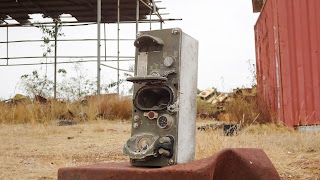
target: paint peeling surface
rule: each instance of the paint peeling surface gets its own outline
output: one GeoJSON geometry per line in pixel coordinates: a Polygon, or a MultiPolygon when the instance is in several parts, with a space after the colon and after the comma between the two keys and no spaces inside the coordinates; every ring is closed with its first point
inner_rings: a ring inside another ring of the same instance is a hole
{"type": "Polygon", "coordinates": [[[267,0],[263,8],[255,27],[258,87],[260,91],[260,95],[263,97],[269,108],[275,112],[277,120],[283,122],[289,126],[320,124],[320,10],[320,0],[294,0],[290,1],[276,0],[267,0]]]}

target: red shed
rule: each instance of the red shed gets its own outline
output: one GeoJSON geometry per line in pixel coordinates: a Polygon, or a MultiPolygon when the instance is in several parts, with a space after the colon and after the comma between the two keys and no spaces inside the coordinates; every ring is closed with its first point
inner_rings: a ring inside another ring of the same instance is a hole
{"type": "Polygon", "coordinates": [[[278,121],[282,121],[288,126],[311,125],[320,124],[320,10],[320,0],[266,0],[263,6],[255,27],[256,55],[258,86],[259,92],[267,104],[275,113],[278,121]]]}

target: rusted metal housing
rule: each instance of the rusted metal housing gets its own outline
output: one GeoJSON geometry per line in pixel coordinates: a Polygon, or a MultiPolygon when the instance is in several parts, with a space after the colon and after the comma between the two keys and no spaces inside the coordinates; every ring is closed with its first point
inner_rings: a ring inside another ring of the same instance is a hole
{"type": "Polygon", "coordinates": [[[277,120],[283,122],[288,126],[311,125],[320,124],[320,28],[320,0],[292,0],[288,1],[280,0],[267,0],[255,26],[256,55],[257,75],[259,94],[265,101],[270,109],[274,111],[277,120]]]}

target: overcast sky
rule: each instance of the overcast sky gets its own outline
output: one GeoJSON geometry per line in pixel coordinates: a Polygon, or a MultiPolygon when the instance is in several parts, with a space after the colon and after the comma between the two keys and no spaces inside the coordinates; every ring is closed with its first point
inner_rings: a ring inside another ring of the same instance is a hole
{"type": "MultiPolygon", "coordinates": [[[[254,26],[259,14],[252,13],[252,7],[251,0],[240,1],[236,0],[220,1],[222,0],[206,0],[196,1],[186,0],[182,1],[165,0],[157,6],[167,8],[160,12],[171,13],[163,18],[182,18],[182,21],[165,22],[163,28],[179,27],[185,32],[199,41],[199,50],[198,89],[204,89],[210,87],[216,87],[221,91],[230,91],[235,88],[240,87],[249,87],[252,83],[251,63],[255,63],[254,26]]],[[[31,73],[34,69],[44,73],[46,66],[14,66],[12,67],[0,67],[0,99],[7,99],[18,93],[24,94],[23,90],[18,85],[21,75],[31,73]]],[[[96,42],[59,42],[58,47],[58,55],[86,56],[96,56],[96,42]]],[[[10,44],[9,49],[9,57],[34,56],[42,56],[43,50],[40,43],[21,43],[19,44],[10,44]]],[[[97,38],[96,25],[81,27],[63,27],[62,31],[65,35],[59,39],[97,38]]],[[[10,28],[8,40],[37,39],[41,39],[42,35],[39,29],[27,27],[25,28],[10,28]]],[[[121,38],[128,38],[133,39],[135,36],[135,24],[120,24],[120,34],[121,38]]],[[[121,41],[121,56],[134,56],[134,47],[132,41],[121,41]]],[[[96,79],[96,63],[82,63],[83,73],[89,78],[96,79]]],[[[108,83],[116,79],[116,71],[101,66],[102,72],[102,82],[108,83]]],[[[106,25],[107,38],[116,38],[116,25],[106,25]]],[[[107,42],[107,55],[116,56],[116,42],[107,42]]],[[[0,58],[6,57],[6,44],[0,44],[0,58]]],[[[74,65],[59,65],[58,68],[64,68],[72,75],[74,65]]],[[[6,41],[6,28],[0,28],[0,41],[6,41]]],[[[47,66],[49,77],[53,79],[53,65],[47,66]]],[[[27,59],[23,61],[15,61],[11,63],[23,63],[38,62],[35,60],[27,59]]],[[[120,63],[121,68],[127,69],[132,62],[120,63]]],[[[140,25],[140,30],[149,30],[148,24],[140,25]]],[[[121,91],[125,91],[128,85],[127,83],[121,86],[121,91]]],[[[152,29],[159,29],[159,24],[152,24],[152,29]]],[[[115,67],[117,63],[111,63],[104,62],[104,63],[115,67]]],[[[102,44],[102,53],[104,56],[104,44],[102,44]]],[[[68,61],[71,59],[61,59],[58,61],[68,61]]],[[[1,59],[0,64],[6,64],[1,59]]]]}

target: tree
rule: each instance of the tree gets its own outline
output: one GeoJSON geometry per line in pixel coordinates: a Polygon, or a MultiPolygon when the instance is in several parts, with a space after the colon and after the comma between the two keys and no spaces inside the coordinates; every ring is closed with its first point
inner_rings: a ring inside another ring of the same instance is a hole
{"type": "Polygon", "coordinates": [[[53,81],[49,80],[48,80],[46,76],[40,76],[37,70],[35,70],[30,74],[26,74],[21,76],[21,85],[25,88],[23,88],[26,93],[31,96],[34,96],[39,95],[44,97],[48,97],[51,93],[53,89],[53,81]]]}

